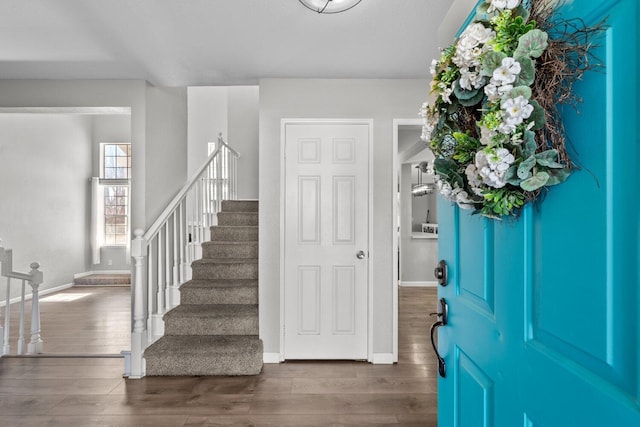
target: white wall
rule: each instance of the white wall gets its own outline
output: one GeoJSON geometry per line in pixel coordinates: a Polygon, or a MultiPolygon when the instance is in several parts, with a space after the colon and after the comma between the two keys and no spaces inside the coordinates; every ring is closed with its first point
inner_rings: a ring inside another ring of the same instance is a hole
{"type": "Polygon", "coordinates": [[[129,108],[131,113],[132,173],[132,228],[145,227],[145,210],[144,195],[146,191],[145,184],[145,161],[146,83],[141,80],[75,80],[71,81],[47,80],[0,80],[0,108],[37,108],[120,107],[129,108]]]}
{"type": "MultiPolygon", "coordinates": [[[[72,283],[74,273],[83,272],[90,261],[89,242],[89,217],[88,213],[91,169],[92,139],[92,120],[90,116],[59,114],[0,114],[0,201],[2,208],[0,215],[0,237],[5,248],[13,249],[14,271],[28,272],[30,262],[38,261],[44,274],[42,289],[72,283]]],[[[20,295],[16,285],[11,295],[20,295]]]]}
{"type": "Polygon", "coordinates": [[[259,90],[258,86],[229,86],[227,87],[188,87],[188,167],[189,175],[193,174],[203,163],[206,159],[208,142],[215,142],[221,132],[226,142],[241,155],[238,164],[238,199],[258,199],[258,124],[259,90]]]}
{"type": "Polygon", "coordinates": [[[146,191],[145,195],[146,213],[146,225],[151,225],[170,201],[182,187],[188,178],[187,173],[187,92],[186,88],[161,88],[148,86],[146,93],[147,97],[146,110],[146,191]]]}
{"type": "Polygon", "coordinates": [[[228,129],[229,141],[233,148],[241,154],[238,164],[238,199],[258,199],[258,173],[259,111],[259,86],[235,86],[228,88],[228,129]]]}
{"type": "Polygon", "coordinates": [[[280,124],[282,118],[370,118],[374,120],[373,167],[373,234],[371,243],[373,270],[372,282],[374,327],[372,344],[374,354],[392,353],[392,285],[393,281],[392,256],[394,229],[392,214],[392,199],[393,119],[400,117],[417,117],[417,112],[428,92],[427,80],[341,80],[297,79],[265,79],[260,82],[259,170],[260,230],[259,270],[260,284],[260,334],[263,339],[266,353],[280,353],[280,222],[280,124]]]}
{"type": "Polygon", "coordinates": [[[187,121],[188,125],[187,135],[188,143],[188,153],[187,164],[188,175],[192,176],[204,162],[207,157],[207,152],[208,143],[217,141],[218,136],[221,132],[224,138],[228,138],[228,103],[227,96],[228,92],[226,87],[188,87],[187,91],[188,113],[187,121]]]}

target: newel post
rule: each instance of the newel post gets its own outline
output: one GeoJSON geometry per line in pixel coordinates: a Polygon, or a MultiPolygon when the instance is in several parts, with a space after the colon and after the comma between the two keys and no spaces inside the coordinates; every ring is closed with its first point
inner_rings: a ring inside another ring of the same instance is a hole
{"type": "Polygon", "coordinates": [[[132,240],[131,249],[131,255],[134,260],[133,301],[132,320],[131,349],[131,357],[130,378],[143,378],[145,369],[144,367],[143,352],[146,346],[146,322],[144,308],[144,292],[145,288],[144,283],[144,263],[146,243],[143,237],[144,232],[141,228],[134,231],[135,238],[132,240]]]}
{"type": "Polygon", "coordinates": [[[31,338],[27,348],[27,354],[39,354],[43,353],[44,343],[40,335],[41,331],[39,301],[39,286],[43,281],[43,273],[39,269],[40,265],[36,261],[30,264],[31,270],[29,274],[31,278],[29,282],[32,288],[31,334],[31,338]]]}

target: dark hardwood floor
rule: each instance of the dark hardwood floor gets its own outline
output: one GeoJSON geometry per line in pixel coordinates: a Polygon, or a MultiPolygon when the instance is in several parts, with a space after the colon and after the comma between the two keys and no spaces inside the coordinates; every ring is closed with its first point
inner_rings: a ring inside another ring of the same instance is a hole
{"type": "MultiPolygon", "coordinates": [[[[0,358],[0,426],[205,426],[228,425],[253,426],[337,426],[347,425],[404,426],[436,426],[437,395],[436,390],[436,367],[428,338],[429,312],[435,311],[436,288],[401,288],[399,311],[399,362],[395,365],[373,365],[362,362],[288,362],[281,364],[267,364],[260,375],[252,377],[149,377],[139,380],[122,379],[123,360],[119,358],[96,357],[0,358]]],[[[50,324],[46,328],[43,303],[43,336],[49,351],[67,353],[72,349],[90,349],[97,354],[115,353],[128,348],[128,325],[122,333],[120,323],[124,320],[117,313],[124,313],[128,323],[128,288],[93,288],[104,293],[96,299],[109,303],[109,309],[91,310],[102,305],[86,295],[75,300],[79,305],[72,309],[63,296],[48,302],[50,324]],[[80,309],[81,300],[90,306],[80,309]]],[[[73,288],[57,295],[89,292],[89,288],[73,288]]]]}

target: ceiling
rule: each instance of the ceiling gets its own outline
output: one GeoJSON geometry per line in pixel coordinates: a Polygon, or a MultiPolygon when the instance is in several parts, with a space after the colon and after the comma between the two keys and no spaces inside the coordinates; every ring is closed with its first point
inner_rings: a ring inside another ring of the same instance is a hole
{"type": "Polygon", "coordinates": [[[431,59],[438,56],[437,31],[451,3],[443,0],[364,0],[354,8],[340,14],[320,15],[305,8],[295,0],[0,0],[0,79],[144,79],[157,86],[233,85],[257,84],[260,78],[428,78],[431,59]]]}

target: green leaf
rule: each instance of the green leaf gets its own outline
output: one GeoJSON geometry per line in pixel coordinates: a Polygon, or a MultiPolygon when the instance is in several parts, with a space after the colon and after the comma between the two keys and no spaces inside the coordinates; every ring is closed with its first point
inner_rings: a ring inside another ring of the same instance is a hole
{"type": "Polygon", "coordinates": [[[548,45],[548,33],[538,29],[534,29],[520,36],[518,41],[518,45],[514,53],[514,57],[531,57],[536,58],[540,57],[548,45]]]}
{"type": "Polygon", "coordinates": [[[511,165],[507,171],[506,170],[505,176],[504,178],[506,182],[512,185],[518,186],[520,184],[521,180],[517,175],[518,166],[516,165],[511,165]]]}
{"type": "Polygon", "coordinates": [[[476,8],[476,12],[474,20],[477,21],[489,21],[494,14],[492,13],[488,13],[488,9],[490,5],[487,3],[482,3],[476,8]]]}
{"type": "Polygon", "coordinates": [[[536,163],[536,159],[535,156],[531,156],[520,163],[517,170],[517,174],[520,179],[528,179],[531,175],[531,170],[536,163]]]}
{"type": "Polygon", "coordinates": [[[534,191],[544,186],[548,181],[550,176],[547,172],[541,171],[536,173],[536,174],[525,180],[520,183],[520,187],[526,191],[534,191]]]}
{"type": "Polygon", "coordinates": [[[555,149],[551,149],[537,154],[536,153],[535,157],[538,164],[549,168],[553,168],[560,169],[565,167],[562,164],[557,162],[558,158],[558,151],[555,149]]]}
{"type": "Polygon", "coordinates": [[[476,94],[471,98],[467,99],[458,99],[459,103],[463,106],[468,107],[474,106],[480,103],[484,97],[484,91],[479,89],[480,90],[476,90],[476,94]]]}
{"type": "MultiPolygon", "coordinates": [[[[529,20],[530,14],[530,13],[527,7],[526,9],[521,3],[517,8],[512,10],[512,13],[515,15],[521,16],[525,22],[529,20]]],[[[488,8],[488,3],[487,5],[487,10],[488,8]]]]}
{"type": "Polygon", "coordinates": [[[523,157],[528,158],[531,156],[533,156],[537,148],[535,140],[535,133],[529,130],[524,130],[523,157]]]}
{"type": "Polygon", "coordinates": [[[555,185],[559,184],[563,182],[568,178],[571,173],[571,171],[565,168],[566,169],[553,169],[546,171],[549,175],[549,179],[546,184],[548,186],[555,185]]]}
{"type": "Polygon", "coordinates": [[[435,171],[439,174],[447,177],[451,177],[457,174],[457,170],[458,166],[456,162],[450,159],[444,158],[436,158],[434,161],[434,167],[435,171]]]}
{"type": "Polygon", "coordinates": [[[538,130],[543,129],[546,121],[545,112],[536,100],[529,100],[529,102],[534,108],[532,113],[528,120],[533,122],[536,124],[532,128],[532,130],[538,130]]]}
{"type": "Polygon", "coordinates": [[[490,51],[484,54],[482,62],[481,75],[489,77],[493,75],[493,71],[497,68],[501,66],[502,60],[508,56],[501,52],[494,51],[490,51]]]}
{"type": "Polygon", "coordinates": [[[531,89],[527,86],[519,86],[515,87],[507,94],[502,99],[503,101],[510,98],[515,98],[519,96],[522,96],[527,99],[530,99],[532,93],[531,89]]]}
{"type": "Polygon", "coordinates": [[[457,80],[453,86],[455,96],[460,100],[467,100],[472,98],[476,96],[479,91],[479,89],[475,89],[470,91],[464,89],[460,87],[459,82],[457,80]]]}
{"type": "Polygon", "coordinates": [[[521,64],[521,70],[518,76],[517,83],[520,85],[529,86],[533,84],[535,76],[535,64],[533,60],[528,57],[523,56],[514,58],[521,64]]]}

